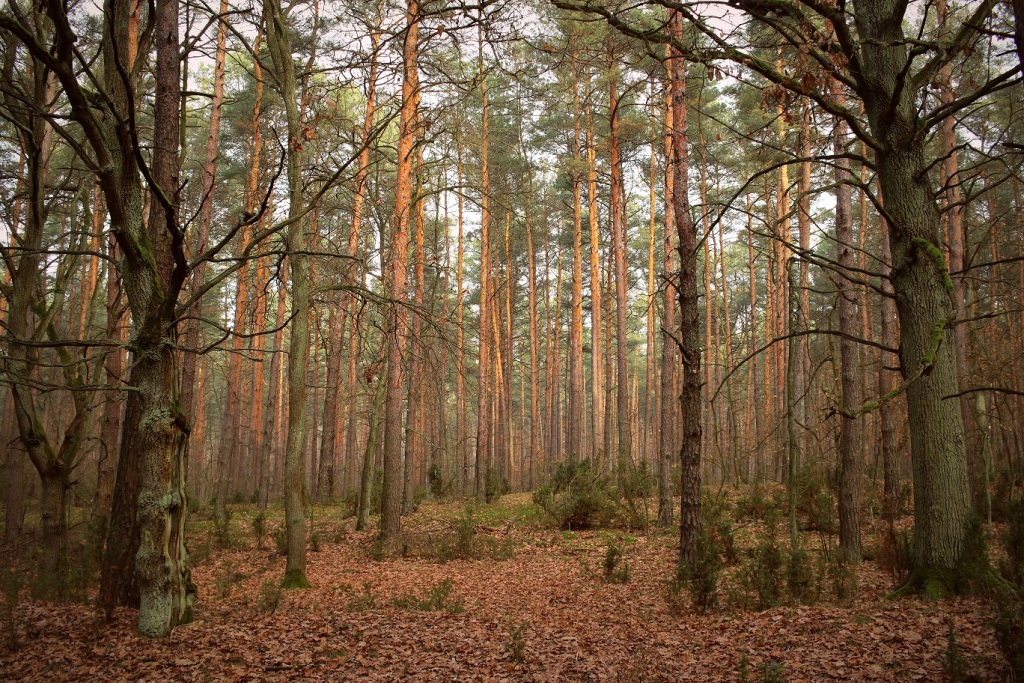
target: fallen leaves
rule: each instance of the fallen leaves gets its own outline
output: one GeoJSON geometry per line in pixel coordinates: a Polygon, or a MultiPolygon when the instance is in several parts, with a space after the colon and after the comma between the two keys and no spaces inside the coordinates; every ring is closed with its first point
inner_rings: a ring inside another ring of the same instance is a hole
{"type": "Polygon", "coordinates": [[[23,681],[332,681],[361,680],[494,681],[736,681],[743,660],[754,679],[768,663],[781,663],[788,681],[851,681],[941,680],[950,621],[964,655],[984,681],[998,679],[1003,667],[986,620],[986,606],[978,600],[885,600],[886,579],[871,563],[861,567],[861,594],[852,604],[787,607],[762,612],[724,611],[671,617],[664,601],[665,577],[671,575],[674,549],[660,536],[639,540],[627,549],[633,580],[623,585],[605,583],[598,575],[606,543],[599,532],[550,537],[550,530],[510,530],[518,546],[512,559],[434,563],[413,559],[372,561],[368,554],[372,533],[347,532],[344,542],[309,555],[310,590],[285,591],[274,614],[257,609],[261,583],[283,574],[283,561],[256,550],[222,552],[193,572],[200,594],[196,621],[161,641],[135,635],[133,611],[117,611],[113,624],[103,625],[93,607],[22,602],[17,613],[21,651],[0,655],[0,679],[23,681]],[[408,595],[423,596],[446,580],[463,611],[400,609],[393,600],[408,595]],[[229,563],[248,570],[228,597],[217,599],[216,573],[229,563]]]}

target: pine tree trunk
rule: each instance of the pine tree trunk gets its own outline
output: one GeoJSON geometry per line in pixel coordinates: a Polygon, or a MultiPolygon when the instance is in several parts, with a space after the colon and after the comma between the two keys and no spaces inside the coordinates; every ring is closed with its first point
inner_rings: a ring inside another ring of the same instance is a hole
{"type": "Polygon", "coordinates": [[[408,245],[412,218],[416,128],[419,98],[418,85],[418,54],[419,6],[416,0],[408,0],[403,53],[404,71],[399,129],[395,207],[390,252],[387,262],[387,293],[391,300],[385,325],[387,368],[384,435],[384,479],[379,541],[384,552],[389,553],[398,550],[402,496],[402,443],[405,361],[407,321],[404,305],[408,298],[407,289],[408,245]]]}
{"type": "MultiPolygon", "coordinates": [[[[701,359],[698,291],[696,282],[697,262],[697,234],[691,217],[688,199],[687,108],[685,81],[685,63],[678,47],[672,46],[671,86],[673,115],[673,168],[674,178],[673,195],[675,226],[678,234],[680,259],[679,291],[680,313],[680,348],[683,370],[681,402],[682,414],[680,545],[680,563],[690,562],[693,558],[694,546],[700,529],[701,441],[701,359]]],[[[670,16],[670,31],[675,44],[681,44],[683,35],[682,16],[674,10],[670,16]]]]}

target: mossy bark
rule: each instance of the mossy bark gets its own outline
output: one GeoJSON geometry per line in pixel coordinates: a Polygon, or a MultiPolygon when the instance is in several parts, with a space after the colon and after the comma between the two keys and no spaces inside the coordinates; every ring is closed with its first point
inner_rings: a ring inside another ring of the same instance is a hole
{"type": "Polygon", "coordinates": [[[888,221],[893,270],[891,278],[901,330],[900,361],[905,378],[916,378],[906,387],[914,482],[915,523],[913,560],[915,575],[935,576],[958,565],[964,550],[971,507],[964,440],[964,427],[957,399],[943,398],[958,393],[952,333],[947,325],[952,315],[949,275],[937,246],[940,242],[939,212],[928,177],[925,155],[925,130],[918,119],[917,93],[904,82],[909,56],[901,22],[907,5],[896,0],[869,0],[854,6],[856,25],[863,45],[859,55],[864,79],[861,91],[876,147],[876,163],[888,221]]]}

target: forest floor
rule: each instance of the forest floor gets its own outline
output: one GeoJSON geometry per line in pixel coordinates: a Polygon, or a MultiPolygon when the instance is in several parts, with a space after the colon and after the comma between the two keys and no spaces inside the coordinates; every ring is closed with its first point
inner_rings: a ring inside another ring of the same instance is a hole
{"type": "MultiPolygon", "coordinates": [[[[725,567],[718,607],[701,614],[685,601],[667,599],[679,541],[673,532],[561,531],[545,525],[529,494],[513,494],[468,516],[463,503],[425,504],[403,523],[409,543],[406,558],[373,559],[374,531],[354,532],[354,520],[341,518],[340,508],[317,508],[313,520],[317,537],[308,556],[309,590],[279,591],[285,563],[269,537],[258,547],[251,528],[254,509],[240,505],[234,510],[232,548],[214,548],[209,522],[193,525],[194,580],[198,589],[195,621],[160,641],[135,635],[133,610],[118,610],[113,624],[103,624],[95,606],[32,602],[24,594],[7,619],[19,649],[0,649],[0,679],[15,681],[320,681],[343,680],[521,681],[655,681],[1002,680],[1007,674],[989,625],[992,606],[982,599],[887,598],[894,579],[874,559],[858,566],[856,595],[838,601],[826,576],[814,603],[759,610],[743,592],[740,566],[725,567]],[[476,559],[449,559],[471,553],[476,559]]],[[[737,521],[734,533],[742,557],[765,534],[762,523],[737,521]]],[[[805,532],[803,541],[813,556],[820,553],[822,536],[805,532]]],[[[279,509],[270,513],[268,535],[282,522],[279,509]]],[[[866,529],[866,546],[877,543],[866,529]]]]}

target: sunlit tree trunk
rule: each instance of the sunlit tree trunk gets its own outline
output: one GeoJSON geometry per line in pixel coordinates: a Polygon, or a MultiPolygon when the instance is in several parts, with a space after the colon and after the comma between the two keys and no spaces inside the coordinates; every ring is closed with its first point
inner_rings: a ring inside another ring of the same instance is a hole
{"type": "Polygon", "coordinates": [[[390,251],[387,262],[387,293],[390,299],[385,327],[387,368],[384,435],[384,478],[379,541],[384,552],[394,552],[399,541],[402,494],[402,442],[404,387],[404,360],[407,332],[407,320],[404,305],[408,297],[407,288],[408,246],[414,207],[413,192],[417,111],[419,102],[418,79],[418,64],[419,4],[414,0],[410,0],[407,5],[403,53],[402,105],[400,114],[395,206],[390,251]]]}

